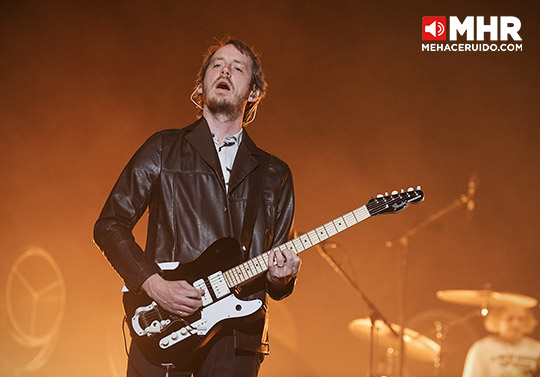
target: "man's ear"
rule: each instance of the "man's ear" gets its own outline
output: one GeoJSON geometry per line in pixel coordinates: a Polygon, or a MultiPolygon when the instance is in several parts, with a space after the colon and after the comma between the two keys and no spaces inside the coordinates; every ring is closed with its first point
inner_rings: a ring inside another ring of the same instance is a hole
{"type": "Polygon", "coordinates": [[[249,97],[248,98],[248,102],[255,102],[259,99],[260,95],[260,90],[258,89],[253,89],[250,93],[249,97]]]}

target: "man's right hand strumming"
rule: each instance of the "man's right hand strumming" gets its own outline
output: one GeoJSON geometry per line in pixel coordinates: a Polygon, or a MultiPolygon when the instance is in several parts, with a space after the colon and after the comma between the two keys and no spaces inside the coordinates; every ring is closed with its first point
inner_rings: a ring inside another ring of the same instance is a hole
{"type": "Polygon", "coordinates": [[[195,288],[185,280],[175,281],[169,281],[164,279],[157,273],[150,276],[142,285],[142,289],[155,301],[164,309],[172,313],[178,314],[182,317],[191,315],[197,311],[202,305],[201,297],[204,295],[204,291],[195,288]]]}

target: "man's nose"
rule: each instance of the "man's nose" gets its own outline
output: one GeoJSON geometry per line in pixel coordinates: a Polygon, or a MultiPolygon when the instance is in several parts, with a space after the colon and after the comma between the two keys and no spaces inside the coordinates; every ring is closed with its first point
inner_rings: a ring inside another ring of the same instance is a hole
{"type": "Polygon", "coordinates": [[[224,76],[228,77],[230,76],[230,72],[228,68],[229,67],[224,66],[222,70],[221,75],[224,76]]]}

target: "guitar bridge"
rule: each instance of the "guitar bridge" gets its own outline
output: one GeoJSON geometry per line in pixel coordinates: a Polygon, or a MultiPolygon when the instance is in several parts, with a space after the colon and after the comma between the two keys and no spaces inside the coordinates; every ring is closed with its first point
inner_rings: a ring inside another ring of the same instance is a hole
{"type": "Polygon", "coordinates": [[[149,336],[160,333],[171,323],[171,319],[163,318],[159,310],[160,308],[157,303],[153,301],[150,305],[137,308],[131,320],[133,330],[140,336],[146,335],[149,336]]]}

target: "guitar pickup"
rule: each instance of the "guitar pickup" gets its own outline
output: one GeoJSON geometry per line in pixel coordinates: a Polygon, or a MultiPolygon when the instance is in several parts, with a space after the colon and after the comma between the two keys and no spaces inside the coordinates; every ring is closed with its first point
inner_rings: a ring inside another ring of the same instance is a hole
{"type": "Polygon", "coordinates": [[[202,301],[202,306],[206,306],[212,303],[213,301],[209,292],[208,288],[205,283],[203,279],[199,279],[193,283],[193,286],[197,289],[204,290],[205,294],[201,297],[202,301]]]}
{"type": "Polygon", "coordinates": [[[220,271],[219,271],[209,276],[208,279],[215,295],[217,299],[219,299],[231,293],[229,288],[227,285],[222,272],[220,271]]]}

